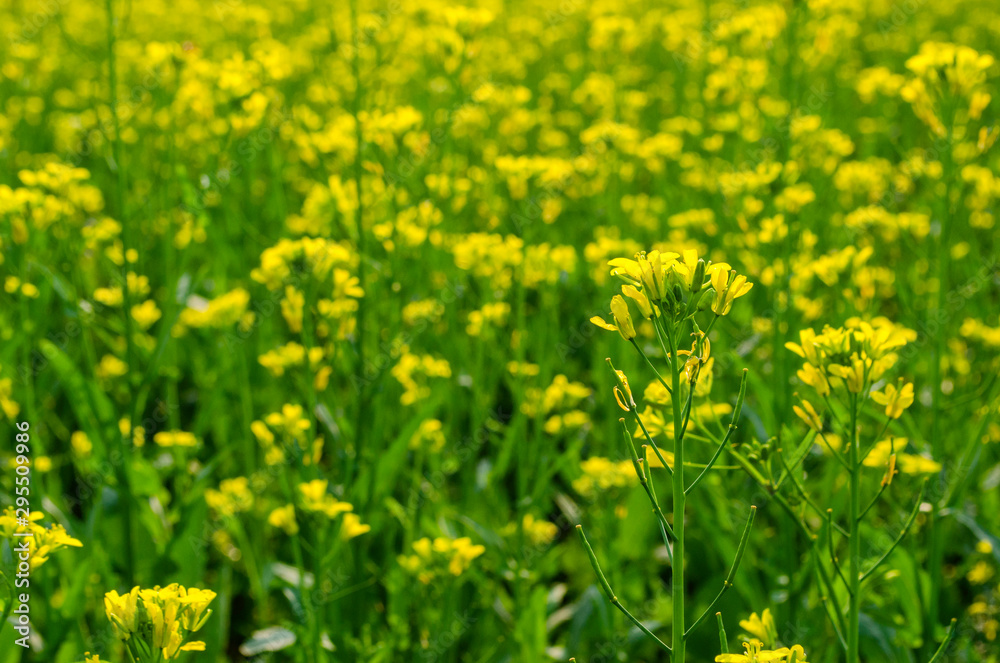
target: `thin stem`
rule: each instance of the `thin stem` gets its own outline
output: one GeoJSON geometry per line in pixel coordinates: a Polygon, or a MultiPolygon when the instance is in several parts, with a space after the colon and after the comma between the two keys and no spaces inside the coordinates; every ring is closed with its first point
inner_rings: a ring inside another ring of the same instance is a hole
{"type": "Polygon", "coordinates": [[[825,584],[828,594],[819,598],[824,604],[824,610],[834,629],[842,648],[847,651],[847,643],[843,633],[845,629],[842,612],[831,582],[817,554],[814,559],[817,576],[821,579],[821,584],[825,584]],[[835,617],[830,617],[831,607],[835,617]],[[829,607],[828,608],[828,604],[833,604],[829,607]]]}
{"type": "MultiPolygon", "coordinates": [[[[664,534],[668,533],[673,537],[673,533],[661,509],[655,496],[650,487],[650,482],[647,477],[630,434],[623,418],[619,419],[623,437],[631,453],[635,470],[641,484],[647,494],[653,508],[654,514],[656,514],[664,531],[664,534]]],[[[664,543],[669,546],[665,538],[664,543]]]]}
{"type": "MultiPolygon", "coordinates": [[[[811,444],[807,444],[810,440],[810,435],[813,435],[813,431],[810,431],[804,439],[802,444],[806,445],[804,449],[797,459],[793,462],[787,465],[788,468],[795,469],[803,462],[808,455],[810,451],[811,444]]],[[[779,477],[775,484],[775,489],[779,490],[788,477],[787,473],[779,477]]],[[[783,448],[779,448],[778,452],[783,454],[783,448]]]]}
{"type": "MultiPolygon", "coordinates": [[[[862,521],[869,511],[877,502],[888,486],[891,482],[892,477],[890,472],[893,472],[893,466],[890,464],[888,471],[890,473],[887,477],[887,480],[883,480],[879,490],[873,497],[869,504],[864,508],[859,516],[862,521]]],[[[890,438],[890,459],[895,452],[894,449],[894,442],[893,438],[890,438]]]]}
{"type": "Polygon", "coordinates": [[[851,471],[849,464],[844,460],[842,456],[830,443],[825,436],[822,431],[819,431],[819,435],[831,453],[841,465],[843,467],[849,472],[851,471]]]}
{"type": "Polygon", "coordinates": [[[883,484],[879,490],[866,507],[864,508],[859,516],[859,518],[863,520],[872,507],[876,504],[881,496],[887,488],[888,484],[883,484]]]}
{"type": "MultiPolygon", "coordinates": [[[[933,302],[927,311],[926,324],[932,338],[930,358],[931,364],[930,384],[931,390],[930,436],[933,458],[939,461],[944,459],[944,440],[940,433],[942,390],[942,364],[949,313],[943,305],[948,286],[951,254],[950,237],[953,224],[951,199],[954,177],[954,135],[955,103],[951,102],[948,109],[945,146],[942,154],[944,194],[940,199],[941,231],[937,241],[931,244],[937,269],[937,287],[933,292],[933,302]]],[[[940,589],[943,579],[942,571],[944,552],[944,545],[939,500],[933,500],[928,530],[930,549],[928,563],[930,574],[929,607],[925,612],[924,633],[931,633],[940,616],[940,589]]]]}
{"type": "MultiPolygon", "coordinates": [[[[673,565],[673,554],[672,547],[668,539],[668,534],[663,521],[658,520],[669,563],[673,565]]],[[[643,471],[645,472],[650,492],[654,500],[658,502],[655,487],[648,463],[643,463],[643,471]]],[[[647,458],[646,445],[642,445],[643,455],[643,459],[647,458]]],[[[673,537],[673,532],[671,528],[669,536],[673,537]]]]}
{"type": "Polygon", "coordinates": [[[827,538],[831,564],[849,592],[851,592],[851,586],[847,579],[844,575],[840,566],[839,561],[835,553],[835,549],[833,539],[833,528],[832,509],[827,510],[828,515],[827,538]]]}
{"type": "Polygon", "coordinates": [[[826,404],[828,410],[840,429],[842,430],[846,429],[846,427],[837,415],[831,400],[828,394],[823,396],[824,401],[826,404]]]}
{"type": "Polygon", "coordinates": [[[732,419],[725,436],[711,459],[702,471],[685,491],[685,493],[690,493],[707,474],[721,454],[733,432],[737,429],[737,423],[739,419],[745,397],[748,375],[748,370],[744,369],[742,375],[739,393],[736,405],[732,419]]]}
{"type": "Polygon", "coordinates": [[[635,349],[636,349],[646,362],[658,380],[668,393],[672,393],[671,387],[669,386],[661,376],[654,365],[638,344],[634,338],[630,340],[630,341],[635,349]]]}
{"type": "MultiPolygon", "coordinates": [[[[311,594],[305,582],[306,570],[301,539],[297,536],[290,537],[296,569],[298,570],[298,584],[299,598],[303,606],[308,606],[305,611],[308,619],[307,625],[311,641],[314,642],[314,638],[318,636],[316,621],[317,617],[310,598],[311,594]]],[[[282,487],[289,502],[293,504],[298,512],[299,508],[291,482],[289,464],[285,463],[282,469],[282,487]]],[[[313,660],[315,650],[311,647],[306,648],[307,660],[313,660]]]]}
{"type": "Polygon", "coordinates": [[[926,484],[926,480],[924,485],[921,489],[915,504],[903,528],[897,537],[891,545],[880,558],[876,561],[874,565],[860,577],[859,581],[862,581],[870,577],[877,569],[889,556],[906,535],[915,520],[919,510],[926,484]]]}
{"type": "Polygon", "coordinates": [[[849,532],[845,530],[828,517],[828,513],[815,504],[802,485],[797,480],[785,461],[782,453],[779,449],[776,454],[787,476],[795,487],[806,504],[820,516],[828,520],[832,527],[836,528],[843,536],[848,536],[849,532]]]}
{"type": "Polygon", "coordinates": [[[620,602],[610,586],[600,567],[596,556],[587,538],[581,525],[577,524],[576,528],[600,583],[602,588],[612,604],[617,608],[644,633],[655,641],[664,649],[669,653],[673,653],[670,647],[664,643],[644,625],[627,610],[620,602]]]}
{"type": "Polygon", "coordinates": [[[683,439],[687,429],[690,417],[695,389],[695,381],[689,382],[689,391],[682,416],[682,423],[681,427],[680,438],[683,439]]]}
{"type": "MultiPolygon", "coordinates": [[[[771,495],[798,526],[810,542],[817,572],[821,580],[821,584],[825,587],[828,594],[827,598],[823,598],[824,604],[828,598],[833,607],[833,613],[836,619],[830,618],[841,643],[846,651],[847,647],[843,634],[846,629],[842,610],[831,580],[820,558],[818,539],[810,530],[803,520],[788,503],[784,496],[776,492],[771,495]]],[[[766,484],[760,483],[766,488],[766,484]]]]}
{"type": "Polygon", "coordinates": [[[850,458],[849,507],[849,600],[847,663],[859,663],[860,589],[860,505],[860,466],[857,429],[858,400],[856,395],[852,395],[851,400],[850,458]]]}
{"type": "MultiPolygon", "coordinates": [[[[311,279],[306,282],[304,290],[304,299],[302,329],[303,344],[305,345],[304,369],[305,371],[306,395],[309,406],[309,413],[308,420],[312,427],[313,434],[317,435],[319,431],[316,412],[317,408],[317,397],[315,383],[315,374],[318,367],[312,365],[310,354],[314,341],[312,307],[314,284],[311,279]]],[[[307,453],[311,452],[307,448],[307,453]]]]}
{"type": "Polygon", "coordinates": [[[948,645],[954,637],[957,627],[957,621],[954,617],[950,623],[948,631],[945,638],[933,656],[927,663],[935,663],[942,655],[946,650],[948,645]]]}
{"type": "Polygon", "coordinates": [[[684,634],[685,639],[706,618],[729,588],[733,586],[735,577],[745,552],[755,517],[757,507],[752,505],[743,534],[742,534],[734,561],[720,591],[709,606],[684,634]]]}
{"type": "Polygon", "coordinates": [[[672,600],[673,604],[672,627],[672,643],[676,653],[674,659],[675,663],[685,663],[685,539],[685,521],[684,453],[681,404],[676,395],[680,394],[680,376],[677,366],[676,344],[673,332],[668,327],[667,337],[671,353],[668,361],[674,397],[671,398],[674,426],[674,457],[675,465],[672,477],[674,535],[675,539],[672,572],[672,600]]]}
{"type": "MultiPolygon", "coordinates": [[[[673,475],[673,471],[670,465],[666,461],[659,449],[652,435],[648,431],[644,425],[640,416],[639,415],[637,410],[633,410],[633,413],[641,429],[645,435],[654,451],[655,454],[671,476],[673,475]]],[[[675,456],[675,463],[677,462],[675,456]]]]}
{"type": "Polygon", "coordinates": [[[885,434],[890,424],[891,418],[886,416],[886,420],[880,432],[873,439],[870,447],[862,454],[861,461],[863,463],[874,449],[876,448],[880,439],[885,434]]]}
{"type": "Polygon", "coordinates": [[[730,449],[730,453],[732,457],[741,468],[762,487],[768,491],[771,495],[776,495],[774,487],[769,480],[760,473],[747,458],[734,449],[730,449]]]}
{"type": "Polygon", "coordinates": [[[663,351],[665,360],[668,361],[672,360],[673,356],[667,347],[664,341],[665,335],[664,326],[662,320],[668,316],[661,304],[661,310],[665,314],[662,316],[653,316],[653,326],[662,351],[663,351]]]}

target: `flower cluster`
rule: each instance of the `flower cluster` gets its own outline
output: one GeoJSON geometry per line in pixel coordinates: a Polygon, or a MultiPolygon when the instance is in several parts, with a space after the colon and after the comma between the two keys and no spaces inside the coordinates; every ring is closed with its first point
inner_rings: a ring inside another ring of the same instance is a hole
{"type": "Polygon", "coordinates": [[[452,576],[459,576],[469,569],[472,561],[484,553],[486,548],[482,545],[473,544],[470,538],[466,537],[455,538],[439,537],[432,540],[425,537],[412,543],[413,554],[400,556],[398,560],[401,567],[408,572],[416,576],[421,583],[428,584],[446,572],[452,576]]]}
{"type": "Polygon", "coordinates": [[[580,463],[582,475],[573,481],[573,487],[581,496],[592,499],[600,495],[610,495],[621,489],[635,486],[638,482],[632,462],[627,460],[616,462],[607,458],[599,457],[590,457],[580,463]]]}
{"type": "MultiPolygon", "coordinates": [[[[803,383],[811,387],[822,400],[834,393],[866,397],[870,396],[874,402],[884,407],[886,416],[897,420],[914,401],[914,386],[909,383],[888,383],[879,391],[871,392],[871,388],[882,380],[887,371],[892,368],[898,359],[897,350],[916,338],[916,333],[880,317],[868,323],[854,317],[843,327],[826,327],[818,334],[812,329],[801,330],[799,343],[789,342],[785,346],[805,360],[797,375],[803,383]]],[[[815,430],[820,430],[821,424],[818,411],[809,401],[802,399],[801,404],[794,407],[796,414],[815,430]]]]}
{"type": "Polygon", "coordinates": [[[190,639],[191,635],[199,631],[213,612],[207,607],[216,596],[214,591],[183,587],[175,583],[162,588],[142,589],[137,586],[122,596],[115,590],[105,594],[104,601],[105,611],[117,638],[123,641],[133,660],[143,663],[177,658],[180,651],[204,651],[206,643],[190,639]]]}
{"type": "Polygon", "coordinates": [[[8,507],[0,517],[0,538],[8,541],[12,548],[16,545],[27,544],[28,548],[28,563],[33,571],[47,562],[52,554],[66,547],[82,547],[82,542],[68,535],[63,525],[56,524],[46,527],[37,523],[46,516],[42,511],[33,511],[29,513],[27,526],[19,524],[15,511],[12,507],[8,507]],[[31,532],[31,536],[22,536],[26,532],[31,532]]]}
{"type": "Polygon", "coordinates": [[[250,490],[249,480],[245,477],[236,477],[236,478],[221,480],[218,490],[206,489],[204,497],[208,506],[217,515],[225,517],[250,510],[254,503],[254,493],[250,490]]]}
{"type": "Polygon", "coordinates": [[[404,389],[399,401],[404,405],[411,405],[430,396],[431,388],[428,383],[430,379],[441,378],[450,378],[452,374],[450,364],[446,359],[438,358],[428,354],[420,355],[409,352],[409,348],[405,348],[399,360],[391,370],[392,375],[404,389]]]}
{"type": "Polygon", "coordinates": [[[672,319],[687,319],[703,308],[711,310],[717,317],[730,313],[734,300],[747,294],[753,286],[744,275],[738,275],[728,264],[706,262],[699,258],[696,250],[686,250],[682,253],[653,251],[636,254],[635,259],[617,258],[607,263],[613,268],[611,274],[624,282],[621,295],[615,295],[611,302],[612,324],[597,316],[591,318],[591,322],[604,329],[618,331],[625,340],[632,340],[638,335],[626,297],[646,320],[664,315],[672,319]]]}

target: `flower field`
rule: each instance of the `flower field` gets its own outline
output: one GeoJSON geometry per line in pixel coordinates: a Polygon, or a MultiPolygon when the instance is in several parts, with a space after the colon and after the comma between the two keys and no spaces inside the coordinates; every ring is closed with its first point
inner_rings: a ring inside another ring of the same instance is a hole
{"type": "Polygon", "coordinates": [[[998,109],[1000,6],[990,0],[747,0],[727,1],[271,0],[4,0],[0,19],[0,663],[437,662],[999,663],[1000,645],[1000,127],[998,109]]]}

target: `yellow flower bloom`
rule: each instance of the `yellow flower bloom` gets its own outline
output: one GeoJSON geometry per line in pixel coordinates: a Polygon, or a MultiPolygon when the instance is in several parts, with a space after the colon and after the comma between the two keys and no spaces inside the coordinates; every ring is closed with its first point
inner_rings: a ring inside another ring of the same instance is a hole
{"type": "Polygon", "coordinates": [[[903,380],[899,379],[899,386],[890,383],[885,386],[882,391],[871,392],[871,397],[874,402],[885,407],[885,412],[887,416],[893,419],[898,419],[902,414],[914,401],[914,385],[910,383],[903,384],[903,380]]]}
{"type": "Polygon", "coordinates": [[[829,395],[831,391],[829,382],[825,375],[810,363],[806,363],[796,374],[802,382],[814,388],[818,394],[822,397],[829,395]]]}
{"type": "Polygon", "coordinates": [[[180,313],[179,324],[184,327],[197,328],[220,328],[234,324],[239,321],[246,312],[250,301],[250,293],[244,289],[238,288],[211,300],[206,300],[202,298],[193,296],[188,298],[186,308],[180,313]]]}
{"type": "Polygon", "coordinates": [[[146,300],[145,302],[135,305],[131,308],[131,315],[138,325],[140,329],[144,331],[150,328],[155,322],[159,320],[162,314],[153,300],[146,300]]]}
{"type": "Polygon", "coordinates": [[[342,539],[349,540],[367,533],[371,530],[371,526],[361,522],[360,517],[352,513],[345,513],[343,520],[340,535],[342,539]]]}
{"type": "Polygon", "coordinates": [[[829,373],[834,376],[845,380],[848,390],[854,393],[860,393],[865,383],[866,377],[865,364],[856,354],[851,357],[849,365],[831,364],[828,368],[829,373]]]}
{"type": "Polygon", "coordinates": [[[193,433],[182,431],[161,431],[154,435],[153,440],[158,446],[167,447],[192,447],[197,446],[198,441],[193,433]]]}
{"type": "Polygon", "coordinates": [[[597,326],[610,331],[618,331],[621,336],[626,340],[630,340],[636,337],[636,333],[627,304],[621,295],[615,295],[611,301],[611,311],[615,324],[613,325],[606,322],[599,316],[592,317],[590,321],[597,326]]]}
{"type": "Polygon", "coordinates": [[[67,547],[82,547],[82,543],[68,534],[62,525],[56,524],[46,527],[37,522],[45,518],[45,514],[40,511],[31,511],[29,516],[27,525],[20,524],[13,507],[8,507],[0,517],[0,538],[7,539],[11,546],[23,543],[28,546],[28,562],[32,570],[37,569],[48,561],[51,554],[67,547]],[[33,536],[20,538],[17,534],[31,532],[33,536]]]}
{"type": "Polygon", "coordinates": [[[774,645],[777,640],[777,629],[772,615],[769,609],[765,609],[759,617],[757,613],[752,613],[749,618],[739,622],[739,625],[746,633],[760,641],[764,647],[770,647],[774,645]]]}
{"type": "Polygon", "coordinates": [[[207,489],[204,496],[207,504],[216,514],[223,516],[231,516],[237,513],[249,511],[253,506],[254,496],[249,486],[249,481],[245,476],[223,480],[220,484],[219,490],[207,489]]]}
{"type": "Polygon", "coordinates": [[[272,526],[284,530],[287,535],[292,536],[296,535],[299,531],[298,525],[295,516],[295,510],[293,505],[289,504],[275,509],[269,514],[268,523],[272,526]]]}
{"type": "Polygon", "coordinates": [[[647,319],[653,317],[654,311],[649,300],[643,292],[630,285],[626,285],[622,287],[622,294],[634,301],[643,317],[647,319]]]}
{"type": "Polygon", "coordinates": [[[941,471],[941,464],[931,459],[919,454],[902,453],[901,450],[906,448],[908,444],[908,438],[895,438],[891,440],[887,438],[876,443],[866,457],[863,463],[866,467],[882,467],[889,464],[891,451],[895,447],[897,459],[896,464],[900,472],[904,474],[932,474],[941,471]]]}
{"type": "Polygon", "coordinates": [[[711,280],[715,293],[715,299],[712,305],[712,310],[718,315],[728,315],[735,299],[748,293],[754,285],[748,281],[745,276],[736,274],[735,270],[727,272],[721,269],[715,269],[711,275],[711,280]]]}
{"type": "Polygon", "coordinates": [[[761,642],[757,640],[752,640],[743,644],[745,654],[721,654],[715,657],[716,663],[807,663],[804,650],[801,646],[795,645],[791,648],[784,647],[777,650],[764,650],[761,642]]]}
{"type": "Polygon", "coordinates": [[[327,492],[328,481],[317,479],[307,483],[303,483],[298,486],[303,498],[302,509],[308,512],[320,512],[331,518],[353,510],[353,504],[339,501],[327,492]]]}
{"type": "Polygon", "coordinates": [[[93,448],[93,444],[85,432],[81,431],[76,431],[72,433],[70,441],[73,451],[78,455],[82,457],[88,456],[91,452],[93,448]]]}
{"type": "Polygon", "coordinates": [[[813,430],[818,432],[822,430],[822,419],[813,406],[809,401],[802,399],[801,405],[793,405],[793,412],[801,419],[813,430]]]}
{"type": "Polygon", "coordinates": [[[128,365],[123,361],[111,354],[104,354],[95,370],[97,376],[102,379],[106,379],[118,377],[125,375],[128,371],[128,365]]]}
{"type": "Polygon", "coordinates": [[[128,594],[120,595],[114,590],[105,594],[104,601],[106,615],[111,622],[116,635],[120,640],[128,640],[137,629],[137,603],[139,595],[139,587],[135,586],[128,594]]]}

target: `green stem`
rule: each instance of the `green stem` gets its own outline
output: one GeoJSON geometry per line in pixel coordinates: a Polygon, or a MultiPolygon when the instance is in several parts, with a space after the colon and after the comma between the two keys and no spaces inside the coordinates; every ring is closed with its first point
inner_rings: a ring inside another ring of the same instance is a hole
{"type": "Polygon", "coordinates": [[[747,460],[737,453],[733,452],[733,456],[742,467],[763,488],[768,491],[771,496],[782,508],[799,528],[805,537],[810,541],[816,572],[821,582],[820,583],[827,591],[826,597],[821,597],[824,603],[830,602],[833,611],[827,609],[827,615],[831,622],[840,642],[845,649],[847,648],[843,633],[846,629],[843,613],[832,582],[826,568],[822,563],[818,538],[809,528],[802,518],[792,507],[784,497],[760,475],[747,460]]]}
{"type": "Polygon", "coordinates": [[[630,341],[635,348],[643,358],[653,372],[657,379],[666,390],[671,394],[671,387],[666,383],[657,370],[655,366],[637,343],[634,338],[630,341]]]}
{"type": "Polygon", "coordinates": [[[685,525],[684,521],[685,505],[683,426],[683,416],[680,398],[680,374],[677,367],[677,358],[676,343],[673,330],[668,327],[666,333],[670,349],[670,355],[668,360],[673,394],[671,399],[674,427],[674,471],[672,475],[674,536],[672,575],[672,601],[673,605],[672,626],[672,642],[674,649],[673,663],[685,663],[685,567],[685,525]]]}
{"type": "Polygon", "coordinates": [[[888,549],[883,554],[872,566],[869,570],[863,573],[859,579],[860,582],[870,577],[876,570],[889,556],[892,553],[909,531],[918,514],[923,497],[925,482],[924,487],[922,487],[912,510],[907,520],[899,534],[888,549]]]}
{"type": "MultiPolygon", "coordinates": [[[[930,439],[934,459],[940,462],[944,460],[945,445],[940,431],[942,388],[942,378],[941,365],[945,347],[945,315],[942,304],[947,290],[951,254],[949,244],[952,225],[951,196],[953,183],[954,157],[953,150],[954,104],[950,105],[948,117],[946,144],[942,157],[945,189],[942,201],[941,232],[938,242],[932,242],[936,254],[937,272],[937,288],[934,294],[933,304],[928,311],[928,323],[932,326],[931,379],[931,432],[930,439]]],[[[941,529],[940,500],[932,500],[932,510],[929,520],[928,535],[930,540],[929,565],[930,576],[929,605],[924,614],[924,641],[929,644],[933,641],[935,628],[940,615],[939,598],[942,576],[944,545],[941,529]]]]}
{"type": "Polygon", "coordinates": [[[948,645],[955,635],[957,624],[957,620],[953,618],[951,621],[946,637],[928,663],[936,663],[945,651],[948,645]]]}
{"type": "Polygon", "coordinates": [[[827,538],[831,564],[849,592],[851,591],[851,586],[847,579],[843,574],[838,557],[836,554],[833,536],[833,522],[832,509],[828,509],[827,538]]]}
{"type": "Polygon", "coordinates": [[[251,597],[262,607],[266,604],[266,592],[262,583],[262,577],[256,559],[256,555],[245,528],[238,517],[233,516],[231,522],[233,526],[233,531],[241,548],[250,586],[251,597]]]}
{"type": "MultiPolygon", "coordinates": [[[[588,541],[581,525],[577,525],[576,528],[600,583],[605,593],[613,605],[617,608],[635,625],[644,633],[655,641],[664,649],[669,653],[672,649],[663,642],[625,608],[620,602],[610,586],[600,567],[596,555],[588,541]]],[[[683,648],[683,638],[680,643],[683,648]]]]}
{"type": "Polygon", "coordinates": [[[672,530],[664,515],[653,490],[651,486],[651,481],[646,474],[643,463],[639,458],[633,441],[625,424],[624,418],[620,418],[619,421],[622,431],[623,436],[627,442],[631,453],[635,470],[642,486],[647,494],[653,508],[654,513],[658,518],[663,535],[664,543],[668,551],[670,550],[670,545],[666,535],[674,536],[672,530]]]}
{"type": "Polygon", "coordinates": [[[733,432],[737,427],[745,397],[747,382],[748,370],[744,369],[742,375],[741,383],[738,398],[731,422],[725,435],[713,456],[702,471],[685,491],[685,493],[690,493],[694,488],[703,478],[712,467],[720,456],[733,432]]]}
{"type": "Polygon", "coordinates": [[[633,414],[638,424],[648,440],[655,454],[661,463],[667,470],[668,473],[672,475],[673,471],[670,465],[666,461],[658,447],[652,435],[649,433],[644,424],[636,409],[633,409],[633,414]]]}
{"type": "Polygon", "coordinates": [[[752,505],[743,534],[739,543],[734,561],[720,591],[709,606],[684,634],[685,638],[707,617],[729,588],[733,586],[736,574],[738,570],[745,552],[755,517],[757,507],[752,505]]]}
{"type": "Polygon", "coordinates": [[[860,591],[860,504],[860,466],[858,445],[857,424],[858,398],[854,396],[851,403],[850,459],[849,532],[849,602],[847,663],[859,663],[859,649],[860,591]]]}

